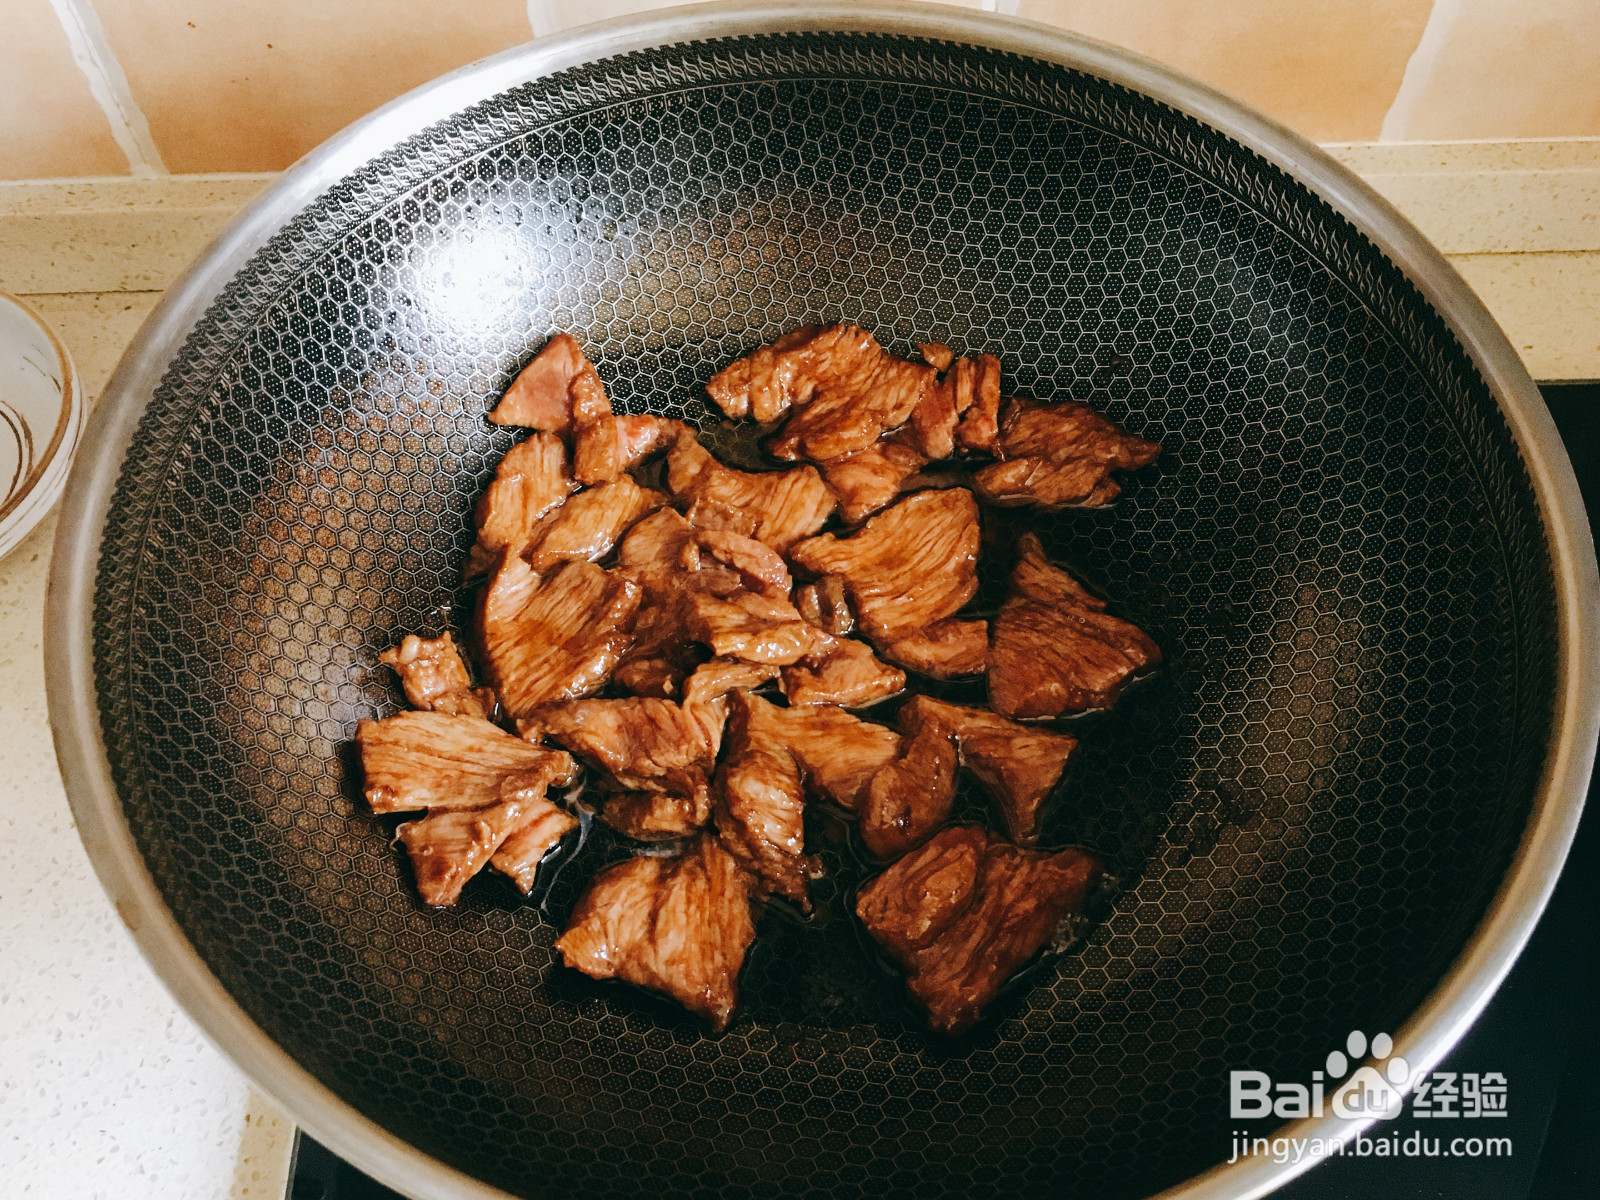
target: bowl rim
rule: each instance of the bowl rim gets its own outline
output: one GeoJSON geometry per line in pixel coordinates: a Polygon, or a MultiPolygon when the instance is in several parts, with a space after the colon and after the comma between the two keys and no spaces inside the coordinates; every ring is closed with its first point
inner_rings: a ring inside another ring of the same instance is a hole
{"type": "MultiPolygon", "coordinates": [[[[37,310],[20,297],[0,290],[0,302],[16,308],[43,333],[55,356],[61,373],[61,406],[48,442],[17,490],[8,498],[0,499],[0,555],[10,548],[3,543],[20,541],[42,517],[55,497],[35,491],[58,463],[63,446],[68,444],[76,410],[81,404],[77,374],[69,352],[55,331],[37,310]],[[22,520],[8,529],[6,524],[21,515],[22,520]]],[[[59,493],[66,481],[66,474],[56,471],[46,490],[52,487],[59,493]]]]}
{"type": "MultiPolygon", "coordinates": [[[[305,156],[247,206],[170,288],[131,343],[90,420],[62,509],[50,576],[45,645],[50,718],[66,791],[91,861],[120,915],[157,975],[215,1045],[314,1136],[368,1175],[418,1200],[510,1200],[507,1194],[419,1151],[356,1110],[306,1070],[254,1023],[206,966],[163,902],[126,824],[101,737],[93,674],[93,590],[102,529],[126,449],[168,362],[229,280],[286,223],[345,176],[426,126],[513,87],[586,63],[653,47],[745,35],[811,32],[886,33],[968,44],[1049,62],[1105,79],[1168,104],[1250,149],[1318,195],[1380,249],[1428,299],[1479,370],[1499,405],[1530,473],[1556,575],[1557,670],[1549,748],[1530,815],[1512,863],[1465,949],[1392,1040],[1420,1077],[1433,1068],[1469,1028],[1513,965],[1546,906],[1580,818],[1600,732],[1600,656],[1584,650],[1600,643],[1600,577],[1587,516],[1565,449],[1542,398],[1513,347],[1475,294],[1431,243],[1374,190],[1315,144],[1229,96],[1132,52],[1018,18],[923,4],[730,0],[635,14],[531,42],[447,74],[378,109],[305,156]]],[[[1251,1158],[1220,1164],[1160,1194],[1167,1200],[1248,1200],[1270,1192],[1313,1165],[1309,1155],[1298,1164],[1251,1158]]],[[[1349,1140],[1374,1122],[1330,1115],[1293,1121],[1276,1136],[1349,1140]]]]}

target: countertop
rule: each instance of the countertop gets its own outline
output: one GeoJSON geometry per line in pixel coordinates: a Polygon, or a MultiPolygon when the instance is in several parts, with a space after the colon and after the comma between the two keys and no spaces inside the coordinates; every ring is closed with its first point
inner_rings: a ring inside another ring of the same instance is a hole
{"type": "MultiPolygon", "coordinates": [[[[41,636],[53,516],[0,563],[0,979],[0,1149],[5,1195],[130,1200],[241,1200],[284,1196],[294,1134],[290,1120],[209,1044],[156,981],[101,890],[77,836],[54,760],[46,710],[41,636]]],[[[1501,320],[1538,379],[1600,379],[1600,141],[1333,147],[1334,152],[1386,194],[1440,246],[1501,320]]],[[[230,176],[0,184],[0,288],[24,296],[64,337],[92,400],[163,289],[232,213],[267,182],[267,176],[230,176]]]]}

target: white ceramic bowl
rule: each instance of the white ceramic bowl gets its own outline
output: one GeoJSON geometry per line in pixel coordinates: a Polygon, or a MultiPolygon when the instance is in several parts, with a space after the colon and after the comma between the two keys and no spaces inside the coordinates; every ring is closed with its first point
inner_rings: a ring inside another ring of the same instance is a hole
{"type": "Polygon", "coordinates": [[[81,386],[66,348],[40,316],[19,299],[0,292],[0,557],[15,547],[52,507],[62,492],[83,424],[85,406],[81,386]]]}

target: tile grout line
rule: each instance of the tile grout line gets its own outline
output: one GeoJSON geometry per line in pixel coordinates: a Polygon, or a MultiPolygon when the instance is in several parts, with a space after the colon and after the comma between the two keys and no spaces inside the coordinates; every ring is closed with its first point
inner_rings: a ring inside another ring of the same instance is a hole
{"type": "Polygon", "coordinates": [[[87,79],[92,94],[107,118],[113,137],[126,156],[133,176],[168,176],[168,170],[152,138],[146,118],[110,45],[92,0],[49,0],[71,48],[73,60],[87,79]]]}

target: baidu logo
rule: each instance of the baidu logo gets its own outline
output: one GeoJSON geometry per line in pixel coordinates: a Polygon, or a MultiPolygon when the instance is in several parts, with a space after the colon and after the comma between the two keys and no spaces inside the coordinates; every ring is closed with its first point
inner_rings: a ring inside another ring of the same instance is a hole
{"type": "Polygon", "coordinates": [[[1313,1071],[1310,1083],[1275,1081],[1264,1071],[1230,1071],[1230,1118],[1240,1120],[1273,1117],[1284,1119],[1324,1116],[1328,1110],[1341,1119],[1394,1119],[1404,1107],[1403,1090],[1411,1078],[1410,1066],[1403,1057],[1393,1055],[1393,1041],[1388,1033],[1378,1033],[1369,1040],[1362,1031],[1352,1031],[1346,1038],[1344,1049],[1330,1051],[1323,1071],[1313,1071]],[[1351,1063],[1360,1063],[1370,1053],[1375,1065],[1358,1065],[1352,1073],[1351,1063]]]}

